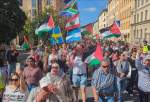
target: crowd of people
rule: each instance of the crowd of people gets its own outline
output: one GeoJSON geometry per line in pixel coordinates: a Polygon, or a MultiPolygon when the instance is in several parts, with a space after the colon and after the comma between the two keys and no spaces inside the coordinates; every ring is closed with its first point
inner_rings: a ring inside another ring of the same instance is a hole
{"type": "Polygon", "coordinates": [[[86,38],[79,43],[70,44],[64,44],[60,46],[54,46],[50,48],[46,45],[42,44],[36,48],[31,48],[28,56],[24,63],[18,63],[21,62],[16,59],[21,54],[16,49],[13,44],[0,56],[0,102],[79,102],[79,94],[81,91],[81,96],[82,102],[87,102],[87,90],[88,84],[90,81],[90,86],[92,87],[94,100],[90,102],[124,102],[123,94],[127,92],[130,96],[134,96],[137,92],[139,95],[139,102],[150,102],[150,59],[149,46],[145,40],[144,42],[144,46],[131,45],[120,42],[105,41],[101,42],[92,40],[88,38],[86,38]],[[85,60],[89,56],[96,50],[97,43],[101,43],[101,46],[103,50],[103,61],[101,61],[100,65],[93,66],[92,71],[89,67],[85,60]]]}

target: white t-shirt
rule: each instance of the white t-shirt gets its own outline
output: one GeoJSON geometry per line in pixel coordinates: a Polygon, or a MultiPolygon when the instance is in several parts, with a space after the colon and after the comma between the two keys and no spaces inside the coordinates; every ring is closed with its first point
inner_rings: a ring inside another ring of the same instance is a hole
{"type": "Polygon", "coordinates": [[[86,74],[86,68],[85,64],[82,60],[82,56],[76,56],[74,60],[73,73],[74,74],[86,74]]]}
{"type": "Polygon", "coordinates": [[[8,86],[6,86],[3,96],[3,101],[1,102],[26,102],[28,95],[29,94],[28,91],[24,93],[23,94],[19,88],[15,90],[13,90],[8,86]]]}

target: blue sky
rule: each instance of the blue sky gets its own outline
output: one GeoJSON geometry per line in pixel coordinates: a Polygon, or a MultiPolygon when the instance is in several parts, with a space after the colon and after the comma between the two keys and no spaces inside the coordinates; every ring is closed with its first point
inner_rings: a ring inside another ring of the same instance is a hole
{"type": "Polygon", "coordinates": [[[77,0],[78,7],[80,14],[81,27],[82,26],[83,26],[89,23],[96,21],[101,11],[106,8],[107,2],[107,0],[77,0]]]}

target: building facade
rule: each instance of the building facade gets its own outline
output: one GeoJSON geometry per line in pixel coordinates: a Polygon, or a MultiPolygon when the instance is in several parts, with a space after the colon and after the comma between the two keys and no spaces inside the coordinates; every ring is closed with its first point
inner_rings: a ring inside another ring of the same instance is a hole
{"type": "Polygon", "coordinates": [[[93,35],[99,34],[99,25],[98,21],[97,21],[93,23],[93,35]]]}
{"type": "Polygon", "coordinates": [[[147,40],[150,44],[150,0],[134,0],[134,6],[132,20],[131,28],[132,26],[131,30],[133,35],[132,36],[132,40],[138,42],[142,42],[143,40],[147,40]]]}
{"type": "Polygon", "coordinates": [[[101,13],[98,18],[98,28],[99,30],[104,28],[107,27],[108,27],[108,23],[107,20],[108,16],[107,18],[108,10],[106,9],[104,9],[101,13]]]}
{"type": "Polygon", "coordinates": [[[22,0],[22,8],[25,12],[28,18],[34,19],[33,18],[36,16],[34,15],[38,15],[41,14],[47,7],[47,9],[51,6],[55,11],[59,13],[62,9],[64,5],[63,0],[22,0]]]}
{"type": "Polygon", "coordinates": [[[131,33],[131,20],[132,12],[132,8],[134,5],[133,4],[134,0],[118,0],[119,2],[119,7],[118,11],[119,9],[118,17],[120,21],[120,29],[124,39],[128,42],[131,42],[131,36],[132,38],[131,33]]]}
{"type": "Polygon", "coordinates": [[[52,6],[54,10],[58,12],[62,10],[64,6],[64,4],[63,0],[42,0],[42,10],[46,9],[44,8],[50,8],[48,7],[52,6]]]}
{"type": "Polygon", "coordinates": [[[22,8],[26,14],[28,18],[29,18],[33,19],[34,17],[42,12],[42,7],[41,0],[22,0],[22,8]]]}
{"type": "Polygon", "coordinates": [[[112,25],[115,20],[119,19],[119,1],[121,0],[108,0],[108,6],[107,4],[108,8],[108,17],[107,15],[108,19],[107,17],[108,22],[108,26],[112,25]]]}
{"type": "Polygon", "coordinates": [[[109,0],[108,3],[108,26],[110,26],[115,20],[120,22],[120,24],[119,24],[122,35],[122,39],[126,40],[127,42],[131,42],[131,17],[132,13],[133,1],[135,0],[109,0]]]}

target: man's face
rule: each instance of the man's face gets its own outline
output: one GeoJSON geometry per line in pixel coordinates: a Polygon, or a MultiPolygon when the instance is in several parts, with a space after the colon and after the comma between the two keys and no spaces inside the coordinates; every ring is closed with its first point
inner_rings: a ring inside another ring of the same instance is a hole
{"type": "Polygon", "coordinates": [[[50,50],[52,51],[52,54],[56,54],[56,50],[54,49],[50,50]]]}
{"type": "Polygon", "coordinates": [[[110,72],[109,71],[109,63],[107,62],[102,62],[102,70],[106,73],[110,72]]]}
{"type": "Polygon", "coordinates": [[[83,52],[83,49],[81,45],[78,45],[76,48],[76,52],[80,54],[83,52]]]}
{"type": "Polygon", "coordinates": [[[31,59],[28,60],[28,65],[34,67],[35,65],[35,61],[34,61],[31,59]]]}
{"type": "Polygon", "coordinates": [[[147,66],[150,67],[150,59],[148,59],[143,63],[147,66]]]}
{"type": "Polygon", "coordinates": [[[52,66],[51,71],[52,75],[58,75],[59,73],[59,67],[57,66],[52,66]]]}
{"type": "Polygon", "coordinates": [[[123,54],[121,54],[120,57],[121,60],[125,60],[126,58],[127,57],[123,54]]]}

